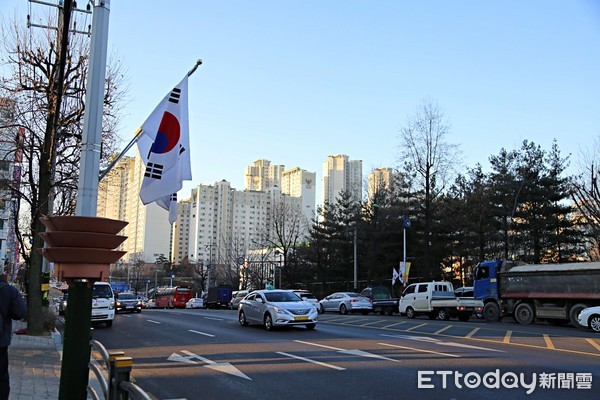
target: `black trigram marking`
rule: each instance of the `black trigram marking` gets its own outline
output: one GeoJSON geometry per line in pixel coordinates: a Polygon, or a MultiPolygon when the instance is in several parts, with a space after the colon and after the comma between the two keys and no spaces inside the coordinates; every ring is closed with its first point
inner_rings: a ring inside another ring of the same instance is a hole
{"type": "Polygon", "coordinates": [[[181,155],[186,149],[180,144],[179,155],[181,155]]]}
{"type": "Polygon", "coordinates": [[[170,94],[168,101],[174,103],[178,105],[181,94],[181,89],[178,88],[174,88],[170,94]]]}
{"type": "Polygon", "coordinates": [[[175,202],[176,204],[177,200],[177,193],[172,193],[174,194],[171,194],[170,198],[170,202],[175,202]]]}
{"type": "Polygon", "coordinates": [[[160,180],[162,176],[164,166],[160,164],[155,163],[151,163],[149,162],[146,168],[144,176],[147,177],[160,180]]]}

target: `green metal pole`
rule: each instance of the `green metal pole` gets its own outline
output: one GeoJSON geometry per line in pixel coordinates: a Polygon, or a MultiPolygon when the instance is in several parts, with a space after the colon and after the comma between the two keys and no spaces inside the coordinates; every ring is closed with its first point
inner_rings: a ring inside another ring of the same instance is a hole
{"type": "Polygon", "coordinates": [[[79,400],[87,398],[87,390],[89,370],[88,366],[90,359],[90,347],[92,288],[92,282],[85,279],[80,279],[69,283],[68,304],[65,317],[65,326],[63,340],[63,357],[61,367],[59,394],[59,400],[79,400]]]}

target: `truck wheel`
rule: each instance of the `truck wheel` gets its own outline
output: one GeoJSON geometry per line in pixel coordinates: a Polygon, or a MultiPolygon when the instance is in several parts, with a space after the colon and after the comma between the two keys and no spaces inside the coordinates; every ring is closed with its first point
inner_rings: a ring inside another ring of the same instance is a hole
{"type": "Polygon", "coordinates": [[[408,307],[406,310],[406,314],[407,318],[412,319],[414,319],[416,316],[416,314],[413,308],[412,307],[408,307]]]}
{"type": "Polygon", "coordinates": [[[600,315],[596,314],[594,315],[592,315],[589,320],[589,326],[594,332],[599,333],[600,333],[600,315]]]}
{"type": "Polygon", "coordinates": [[[583,309],[589,307],[585,304],[583,304],[579,303],[571,307],[569,314],[570,320],[572,325],[578,328],[585,328],[587,327],[580,324],[579,323],[577,319],[580,313],[583,309]]]}
{"type": "Polygon", "coordinates": [[[484,318],[489,322],[499,322],[501,318],[499,306],[495,303],[493,302],[489,302],[485,304],[483,312],[484,318]]]}
{"type": "Polygon", "coordinates": [[[532,323],[534,319],[535,314],[533,308],[530,304],[526,303],[521,303],[515,308],[514,313],[515,320],[520,324],[527,325],[532,323]]]}
{"type": "Polygon", "coordinates": [[[437,318],[440,320],[445,321],[449,320],[450,317],[448,311],[447,312],[446,308],[439,308],[437,312],[437,318]]]}

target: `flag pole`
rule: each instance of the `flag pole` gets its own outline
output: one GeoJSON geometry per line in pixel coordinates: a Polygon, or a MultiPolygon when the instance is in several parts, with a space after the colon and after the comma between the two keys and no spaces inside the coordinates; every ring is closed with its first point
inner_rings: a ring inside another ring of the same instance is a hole
{"type": "MultiPolygon", "coordinates": [[[[142,127],[138,127],[134,134],[133,138],[127,145],[110,163],[105,169],[100,172],[98,180],[101,181],[110,171],[121,159],[137,142],[141,136],[143,132],[141,128],[142,127]]],[[[203,63],[201,59],[198,59],[193,67],[187,74],[189,78],[198,68],[203,63]]]]}

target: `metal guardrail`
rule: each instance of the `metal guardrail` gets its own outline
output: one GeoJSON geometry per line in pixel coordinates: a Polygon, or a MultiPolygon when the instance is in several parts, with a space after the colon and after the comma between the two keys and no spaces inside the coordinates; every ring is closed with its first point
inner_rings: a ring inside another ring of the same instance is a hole
{"type": "Polygon", "coordinates": [[[94,400],[101,400],[101,398],[107,400],[154,400],[151,396],[141,388],[130,381],[130,374],[133,363],[132,357],[126,357],[123,351],[108,351],[99,341],[91,340],[90,345],[92,349],[97,351],[100,355],[100,360],[93,359],[100,363],[100,367],[91,360],[89,366],[99,382],[103,393],[101,397],[96,393],[95,389],[89,386],[87,387],[88,393],[94,400]]]}

